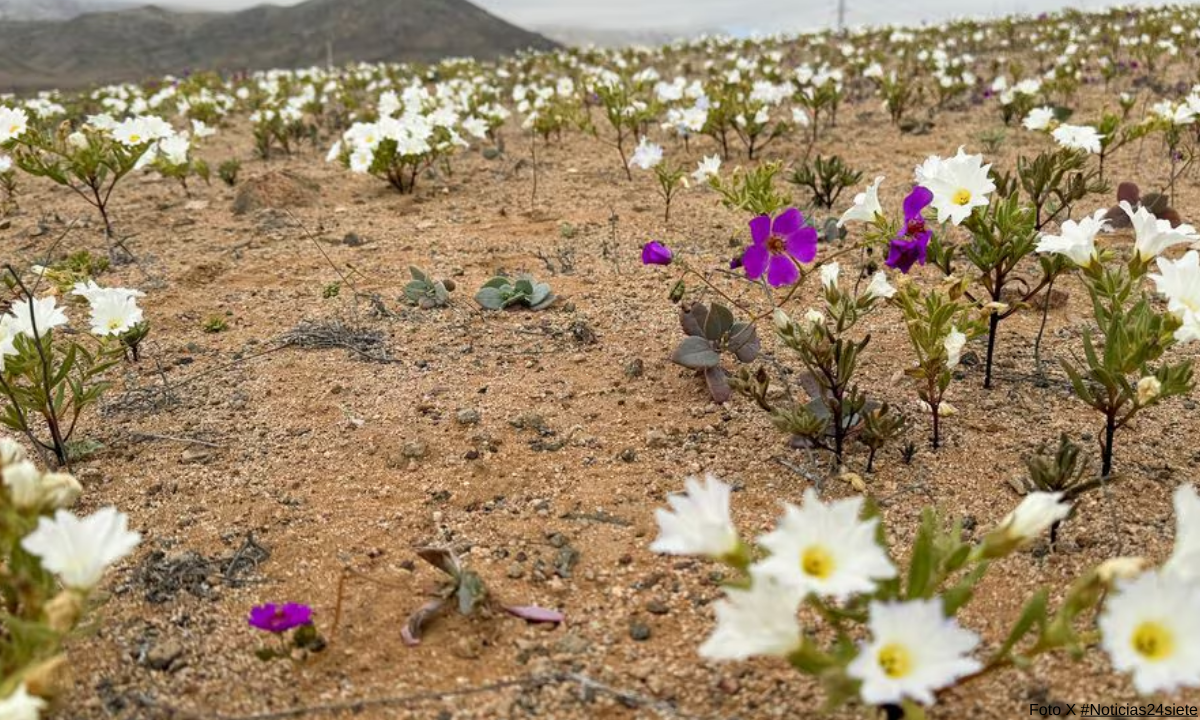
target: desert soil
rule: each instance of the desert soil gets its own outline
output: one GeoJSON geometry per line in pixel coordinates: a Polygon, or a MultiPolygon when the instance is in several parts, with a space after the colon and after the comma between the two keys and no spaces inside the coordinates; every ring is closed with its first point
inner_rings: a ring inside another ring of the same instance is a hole
{"type": "MultiPolygon", "coordinates": [[[[265,163],[253,159],[248,129],[235,125],[206,145],[208,159],[243,158],[242,183],[284,169],[317,182],[320,191],[308,204],[233,214],[235,188],[194,185],[191,199],[167,180],[134,178],[118,189],[113,214],[140,263],[113,268],[100,283],[143,288],[152,333],[83,433],[105,447],[75,467],[86,489],[82,511],[111,503],[129,513],[144,545],[111,576],[93,629],[70,643],[71,679],[53,718],[104,718],[804,718],[818,714],[819,689],[775,661],[706,665],[695,650],[711,629],[722,576],[715,564],[652,555],[653,513],[687,476],[710,471],[735,484],[734,516],[748,538],[769,529],[785,501],[797,502],[819,470],[743,398],[716,407],[694,374],[666,360],[679,334],[676,308],[666,299],[675,274],[639,264],[641,243],[661,239],[702,267],[723,267],[747,240],[746,218],[725,210],[707,188],[685,191],[665,228],[651,173],[625,180],[613,147],[579,134],[538,148],[536,197],[528,139],[509,129],[507,153],[489,160],[475,147],[453,159],[453,175],[423,178],[413,198],[324,162],[324,147],[265,163]],[[536,603],[566,613],[563,627],[534,626],[512,617],[439,619],[417,648],[401,643],[400,628],[440,578],[413,553],[424,545],[450,545],[506,603],[536,603]],[[311,603],[329,646],[322,652],[264,664],[254,654],[270,640],[245,623],[252,604],[285,601],[311,603]],[[470,298],[481,283],[500,271],[528,271],[552,284],[561,301],[546,312],[483,312],[470,298]],[[384,344],[369,351],[288,346],[282,337],[306,321],[380,333],[384,344]],[[457,282],[450,307],[424,312],[401,302],[409,264],[457,282]],[[202,326],[219,315],[228,329],[206,334],[202,326]],[[322,296],[344,274],[339,297],[322,296]]],[[[865,484],[881,505],[895,546],[908,546],[926,505],[963,520],[977,538],[1014,506],[1022,456],[1068,432],[1096,457],[1100,418],[1072,397],[1056,359],[1075,351],[1089,312],[1078,284],[1066,282],[1067,304],[1050,312],[1045,349],[1048,383],[1035,383],[1032,348],[1040,316],[1023,312],[1002,325],[995,389],[983,390],[981,364],[966,365],[949,398],[961,412],[946,423],[945,447],[933,452],[911,388],[896,376],[910,358],[897,310],[872,314],[862,385],[909,414],[918,451],[909,465],[889,446],[865,484]]],[[[1026,597],[1045,582],[1060,590],[1093,563],[1119,554],[1164,559],[1175,531],[1170,492],[1198,476],[1200,417],[1193,397],[1147,411],[1118,441],[1117,482],[1082,499],[1052,552],[1044,542],[997,565],[964,617],[995,648],[1026,597]]],[[[884,174],[884,206],[897,206],[915,165],[927,155],[980,150],[979,133],[1000,123],[994,105],[942,112],[928,135],[901,135],[872,98],[845,108],[815,150],[840,154],[869,178],[884,174]]],[[[940,696],[933,718],[1027,717],[1029,702],[1134,701],[1133,688],[1095,652],[1081,665],[1059,656],[940,696]]],[[[91,208],[50,186],[30,185],[5,235],[6,255],[23,262],[39,257],[72,219],[80,222],[55,251],[106,250],[91,208]]],[[[1166,174],[1160,145],[1149,139],[1110,160],[1110,178],[1157,188],[1166,174]]],[[[1050,141],[1012,128],[993,161],[1005,169],[1050,141]]],[[[1200,201],[1194,173],[1182,181],[1175,204],[1188,220],[1200,201]]],[[[666,151],[690,164],[715,148],[704,139],[666,151]]],[[[722,287],[751,304],[760,300],[745,283],[715,275],[722,287]]],[[[793,161],[802,151],[796,143],[770,146],[766,156],[793,161]]],[[[786,349],[766,339],[766,358],[795,367],[786,349]]],[[[1103,94],[1086,94],[1076,117],[1098,111],[1103,94]]],[[[831,479],[825,497],[851,496],[852,486],[831,479]]],[[[815,299],[811,288],[791,310],[799,314],[815,299]]],[[[848,257],[841,276],[852,278],[860,260],[848,257]]],[[[848,469],[862,473],[863,454],[854,452],[848,469]]],[[[1116,204],[1103,196],[1080,210],[1116,204]]]]}

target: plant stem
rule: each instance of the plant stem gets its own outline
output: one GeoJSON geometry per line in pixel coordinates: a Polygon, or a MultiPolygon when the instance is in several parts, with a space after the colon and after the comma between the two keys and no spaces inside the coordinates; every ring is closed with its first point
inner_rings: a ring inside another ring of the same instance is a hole
{"type": "Polygon", "coordinates": [[[1102,451],[1102,470],[1101,477],[1106,478],[1111,476],[1112,466],[1114,437],[1116,429],[1116,418],[1115,411],[1110,411],[1106,417],[1105,439],[1102,451]]]}
{"type": "Polygon", "coordinates": [[[989,316],[989,324],[988,343],[986,359],[984,389],[991,389],[992,385],[992,376],[994,352],[996,339],[1000,318],[998,313],[994,312],[989,316]]]}
{"type": "Polygon", "coordinates": [[[1040,350],[1042,340],[1047,323],[1048,315],[1055,277],[1052,276],[1047,286],[1046,293],[1043,303],[1042,315],[1038,333],[1035,340],[1034,350],[1035,368],[1035,372],[1040,376],[1042,373],[1042,364],[1040,350]]]}

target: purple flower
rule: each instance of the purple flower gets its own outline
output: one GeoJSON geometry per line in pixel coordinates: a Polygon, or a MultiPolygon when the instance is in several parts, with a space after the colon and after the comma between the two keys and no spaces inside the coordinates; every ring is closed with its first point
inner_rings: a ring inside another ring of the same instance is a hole
{"type": "Polygon", "coordinates": [[[812,262],[816,256],[818,236],[815,229],[805,225],[803,215],[796,208],[789,208],[773,219],[765,214],[754,218],[749,222],[753,244],[746,248],[742,256],[742,263],[749,279],[756,280],[766,273],[768,282],[773,288],[794,284],[799,278],[798,264],[812,262]]]}
{"type": "Polygon", "coordinates": [[[673,259],[673,254],[671,250],[663,244],[656,241],[652,241],[645,244],[642,251],[642,263],[649,265],[670,265],[673,259]]]}
{"type": "Polygon", "coordinates": [[[915,186],[904,202],[905,223],[903,232],[891,241],[886,265],[907,274],[915,263],[924,265],[926,261],[927,249],[932,233],[927,227],[923,212],[930,204],[933,198],[932,192],[923,186],[915,186]]]}
{"type": "Polygon", "coordinates": [[[282,633],[298,627],[310,624],[312,620],[312,609],[306,605],[295,603],[290,603],[279,605],[269,603],[264,605],[253,607],[248,618],[249,624],[258,629],[274,633],[282,633]]]}

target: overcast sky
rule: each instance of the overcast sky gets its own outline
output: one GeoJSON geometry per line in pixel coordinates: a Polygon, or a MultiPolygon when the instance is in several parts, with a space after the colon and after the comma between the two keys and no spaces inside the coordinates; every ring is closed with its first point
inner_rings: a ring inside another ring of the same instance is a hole
{"type": "MultiPolygon", "coordinates": [[[[588,0],[476,0],[477,4],[506,19],[520,25],[642,30],[661,29],[711,28],[734,32],[789,30],[826,26],[835,22],[838,0],[605,0],[599,3],[588,0]]],[[[1065,7],[1098,8],[1111,3],[1101,0],[913,0],[904,3],[893,0],[846,0],[846,22],[851,25],[896,22],[913,23],[965,15],[996,15],[1017,12],[1037,12],[1065,7]]],[[[162,4],[184,5],[198,9],[236,9],[258,4],[255,0],[158,0],[162,4]]],[[[275,0],[275,4],[294,4],[300,0],[275,0]]],[[[402,7],[404,0],[392,0],[402,7]]]]}

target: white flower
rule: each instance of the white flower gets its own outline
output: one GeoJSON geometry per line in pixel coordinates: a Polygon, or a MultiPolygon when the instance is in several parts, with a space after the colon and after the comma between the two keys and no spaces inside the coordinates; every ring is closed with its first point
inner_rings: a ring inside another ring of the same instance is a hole
{"type": "Polygon", "coordinates": [[[145,293],[136,289],[118,288],[104,288],[96,284],[94,280],[89,280],[85,282],[79,282],[74,285],[70,294],[82,297],[88,301],[93,302],[95,298],[103,296],[110,293],[117,293],[124,297],[135,298],[141,298],[145,297],[145,293]]]}
{"type": "Polygon", "coordinates": [[[770,578],[755,574],[750,589],[731,588],[726,591],[726,597],[716,602],[714,608],[718,624],[713,633],[698,649],[702,657],[715,660],[742,660],[755,656],[785,657],[800,647],[802,643],[801,629],[796,615],[801,596],[795,589],[780,585],[770,578]]]}
{"type": "Polygon", "coordinates": [[[838,227],[844,227],[847,222],[852,221],[873,222],[877,216],[883,215],[883,211],[878,198],[878,190],[885,177],[878,176],[865,192],[857,194],[854,199],[854,203],[841,217],[838,222],[838,227]]]}
{"type": "Polygon", "coordinates": [[[36,529],[21,541],[21,547],[31,554],[40,558],[45,569],[58,575],[67,588],[88,591],[97,584],[108,567],[128,555],[140,540],[140,535],[127,529],[127,517],[112,507],[106,507],[87,517],[82,519],[64,510],[58,510],[53,519],[41,517],[36,529]]]}
{"type": "Polygon", "coordinates": [[[25,685],[21,683],[8,697],[0,699],[0,720],[39,720],[40,712],[47,708],[47,704],[42,698],[29,694],[25,685]]]}
{"type": "Polygon", "coordinates": [[[893,297],[897,291],[888,281],[886,272],[882,271],[878,271],[873,276],[865,291],[866,295],[873,298],[880,298],[887,299],[893,297]]]}
{"type": "Polygon", "coordinates": [[[216,129],[197,119],[192,119],[191,122],[193,136],[197,138],[201,139],[215,135],[217,131],[216,129]]]}
{"type": "Polygon", "coordinates": [[[805,491],[802,508],[789,504],[785,505],[785,514],[774,531],[760,538],[759,543],[771,553],[767,558],[753,566],[761,575],[774,578],[777,582],[805,594],[809,593],[841,599],[874,590],[876,581],[895,577],[896,571],[886,553],[876,542],[877,517],[863,522],[859,518],[863,502],[861,497],[839,500],[827,505],[820,501],[814,489],[810,488],[805,491]]]}
{"type": "Polygon", "coordinates": [[[1198,241],[1200,236],[1192,225],[1181,225],[1177,228],[1173,228],[1169,220],[1156,218],[1146,207],[1140,205],[1135,212],[1128,201],[1122,200],[1120,204],[1121,209],[1127,214],[1135,231],[1136,239],[1135,249],[1143,259],[1153,258],[1172,246],[1198,241]]]}
{"type": "Polygon", "coordinates": [[[820,266],[819,271],[822,285],[827,288],[833,288],[837,286],[840,268],[838,262],[832,262],[820,266]]]}
{"type": "Polygon", "coordinates": [[[461,122],[462,128],[473,137],[478,139],[482,139],[486,137],[488,130],[488,125],[484,120],[477,117],[468,117],[461,122]]]}
{"type": "Polygon", "coordinates": [[[355,148],[349,157],[349,168],[352,172],[363,174],[368,173],[374,161],[374,151],[369,147],[364,146],[355,148]]]}
{"type": "Polygon", "coordinates": [[[44,337],[46,332],[62,325],[67,324],[68,320],[62,310],[56,307],[56,301],[54,297],[46,297],[39,299],[24,299],[16,301],[11,308],[12,321],[15,332],[33,338],[35,334],[34,329],[36,324],[36,336],[44,337]]]}
{"type": "Polygon", "coordinates": [[[950,331],[943,340],[943,346],[947,354],[946,368],[951,370],[958,366],[961,358],[961,354],[967,341],[967,336],[959,330],[953,325],[950,331]]]}
{"type": "Polygon", "coordinates": [[[811,124],[811,120],[809,115],[803,108],[795,107],[791,110],[792,118],[792,122],[799,127],[808,128],[811,124]]]}
{"type": "Polygon", "coordinates": [[[648,170],[654,168],[662,161],[663,155],[663,150],[661,146],[652,143],[643,135],[629,161],[629,165],[635,165],[644,170],[648,170]]]}
{"type": "Polygon", "coordinates": [[[24,109],[16,108],[0,107],[0,145],[22,136],[28,128],[28,116],[24,109]]]}
{"type": "Polygon", "coordinates": [[[1163,572],[1170,575],[1177,576],[1200,587],[1200,498],[1192,485],[1180,485],[1174,493],[1173,501],[1176,518],[1176,530],[1173,553],[1163,567],[1163,572]]]}
{"type": "Polygon", "coordinates": [[[90,145],[89,139],[85,133],[78,131],[76,131],[69,134],[67,138],[67,144],[73,148],[79,150],[86,150],[90,145]]]}
{"type": "Polygon", "coordinates": [[[685,479],[686,495],[672,494],[667,498],[672,510],[657,509],[655,514],[660,530],[659,537],[649,546],[652,552],[676,555],[698,555],[719,558],[735,553],[741,544],[730,516],[730,487],[711,474],[707,474],[703,485],[694,477],[685,479]]]}
{"type": "Polygon", "coordinates": [[[73,475],[66,473],[46,473],[41,476],[40,495],[40,507],[56,509],[68,507],[74,504],[82,494],[82,487],[73,475]]]}
{"type": "Polygon", "coordinates": [[[158,155],[163,158],[170,164],[176,166],[185,165],[188,161],[188,154],[190,147],[190,142],[187,137],[180,135],[176,135],[163,139],[157,143],[158,155]]]}
{"type": "Polygon", "coordinates": [[[698,162],[696,171],[691,174],[697,183],[706,183],[710,178],[718,176],[721,165],[721,159],[717,154],[710,156],[705,156],[702,160],[698,162]]]}
{"type": "Polygon", "coordinates": [[[995,185],[989,177],[990,165],[984,165],[982,155],[966,155],[961,146],[957,154],[951,158],[931,163],[932,157],[918,170],[918,183],[932,192],[934,196],[931,205],[938,212],[938,222],[949,221],[956,225],[961,224],[971,213],[975,207],[985,207],[989,203],[988,194],[995,190],[995,185]]]}
{"type": "Polygon", "coordinates": [[[16,323],[15,319],[9,315],[0,316],[0,372],[4,369],[6,356],[18,354],[15,347],[15,339],[17,334],[16,323]]]}
{"type": "Polygon", "coordinates": [[[1093,128],[1089,126],[1079,126],[1064,124],[1059,126],[1052,131],[1052,136],[1061,147],[1076,150],[1081,150],[1091,154],[1099,154],[1101,150],[1101,141],[1103,137],[1093,128]]]}
{"type": "Polygon", "coordinates": [[[871,602],[869,610],[870,641],[861,646],[858,656],[847,666],[847,673],[862,682],[860,694],[864,702],[871,705],[898,704],[906,698],[926,705],[935,703],[934,691],[953,684],[957,680],[982,668],[982,664],[968,655],[980,642],[978,635],[959,626],[955,620],[944,616],[942,599],[937,598],[904,602],[871,602]]]}
{"type": "Polygon", "coordinates": [[[1044,106],[1032,109],[1021,123],[1027,129],[1033,131],[1040,131],[1048,129],[1055,121],[1055,114],[1053,108],[1044,106]]]}
{"type": "Polygon", "coordinates": [[[1076,264],[1082,267],[1090,265],[1096,258],[1095,238],[1100,231],[1108,229],[1108,223],[1102,219],[1107,212],[1101,208],[1092,216],[1084,218],[1080,221],[1068,220],[1062,223],[1059,235],[1043,235],[1039,241],[1036,250],[1043,253],[1052,253],[1064,255],[1076,264]]]}
{"type": "Polygon", "coordinates": [[[1108,598],[1097,622],[1102,634],[1101,643],[1116,670],[1132,673],[1135,688],[1141,693],[1169,692],[1180,688],[1200,685],[1200,599],[1200,588],[1171,575],[1150,571],[1130,582],[1119,583],[1118,592],[1108,598]]]}
{"type": "Polygon", "coordinates": [[[1157,264],[1161,274],[1151,274],[1150,277],[1155,283],[1157,291],[1165,295],[1168,300],[1168,310],[1182,321],[1182,325],[1175,333],[1175,337],[1180,343],[1200,339],[1200,253],[1192,249],[1177,261],[1171,261],[1158,257],[1157,264]]]}
{"type": "Polygon", "coordinates": [[[104,290],[90,299],[91,319],[91,330],[95,335],[103,337],[122,335],[143,321],[143,311],[138,307],[134,298],[125,294],[120,289],[104,290]]]}
{"type": "Polygon", "coordinates": [[[1063,493],[1034,492],[1027,495],[1017,507],[1004,518],[998,529],[1008,540],[1023,543],[1030,541],[1048,529],[1055,523],[1067,518],[1072,506],[1062,501],[1063,493]]]}
{"type": "Polygon", "coordinates": [[[9,172],[13,166],[12,159],[8,156],[0,153],[0,175],[9,172]]]}

